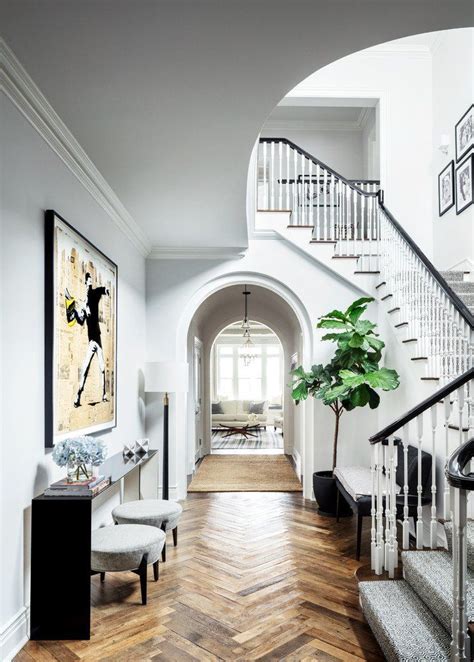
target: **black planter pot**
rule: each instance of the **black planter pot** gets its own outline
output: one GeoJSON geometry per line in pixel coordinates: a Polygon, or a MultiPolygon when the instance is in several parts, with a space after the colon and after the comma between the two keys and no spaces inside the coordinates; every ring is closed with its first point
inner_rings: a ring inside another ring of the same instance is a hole
{"type": "MultiPolygon", "coordinates": [[[[336,517],[337,501],[337,496],[338,490],[336,486],[336,482],[332,475],[332,471],[318,471],[313,474],[313,490],[319,509],[318,511],[320,515],[331,517],[336,517]]],[[[352,511],[344,498],[340,495],[339,500],[339,517],[345,517],[352,515],[352,511]]]]}

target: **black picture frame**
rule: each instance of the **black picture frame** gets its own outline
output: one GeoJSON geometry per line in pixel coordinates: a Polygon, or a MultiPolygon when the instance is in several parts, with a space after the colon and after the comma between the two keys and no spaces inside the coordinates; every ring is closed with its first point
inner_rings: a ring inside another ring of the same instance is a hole
{"type": "Polygon", "coordinates": [[[69,436],[92,433],[115,428],[117,424],[117,360],[118,338],[118,265],[54,210],[50,209],[45,211],[44,218],[45,259],[44,280],[45,306],[44,326],[45,342],[44,367],[45,385],[45,437],[44,442],[46,448],[52,448],[60,440],[69,436]],[[57,392],[56,381],[58,373],[57,358],[57,331],[56,324],[57,294],[56,232],[58,227],[62,227],[80,242],[91,255],[96,255],[98,259],[109,265],[114,276],[114,298],[112,307],[113,313],[113,341],[114,354],[112,363],[113,369],[109,395],[113,400],[113,416],[110,420],[91,426],[80,427],[63,433],[58,433],[56,429],[56,400],[57,392]]]}
{"type": "Polygon", "coordinates": [[[459,215],[473,203],[474,193],[474,183],[473,179],[474,171],[474,154],[470,154],[465,160],[456,167],[455,174],[456,198],[456,214],[459,215]],[[460,183],[460,179],[462,176],[467,166],[469,179],[466,183],[460,183]],[[463,190],[460,190],[462,185],[463,190]],[[467,190],[464,190],[467,186],[467,190]]]}
{"type": "Polygon", "coordinates": [[[452,159],[439,174],[438,177],[438,202],[439,216],[441,217],[455,205],[455,199],[454,162],[452,159]],[[447,184],[449,186],[450,202],[442,208],[442,202],[443,186],[447,184]],[[447,182],[446,175],[450,174],[450,183],[447,182]]]}
{"type": "Polygon", "coordinates": [[[455,140],[456,162],[460,162],[470,151],[474,149],[474,104],[472,104],[466,111],[455,126],[455,140]],[[469,122],[468,128],[469,134],[466,145],[462,145],[462,134],[463,130],[466,130],[466,122],[469,122]]]}

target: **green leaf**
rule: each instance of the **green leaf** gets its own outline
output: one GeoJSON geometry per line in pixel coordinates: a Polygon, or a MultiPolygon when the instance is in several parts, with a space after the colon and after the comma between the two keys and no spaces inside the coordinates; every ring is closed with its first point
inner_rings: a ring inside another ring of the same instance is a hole
{"type": "Polygon", "coordinates": [[[358,348],[363,346],[365,341],[364,337],[358,334],[359,333],[354,333],[348,344],[349,344],[349,346],[354,348],[358,348]]]}
{"type": "Polygon", "coordinates": [[[370,346],[376,350],[380,351],[385,345],[385,343],[381,340],[373,336],[367,336],[366,338],[367,342],[370,346]]]}
{"type": "Polygon", "coordinates": [[[321,320],[327,318],[332,318],[341,320],[346,321],[346,316],[342,311],[336,310],[334,310],[322,316],[318,319],[321,320]]]}
{"type": "Polygon", "coordinates": [[[304,369],[303,366],[298,366],[297,368],[292,371],[291,372],[290,374],[296,377],[303,378],[304,378],[306,374],[304,369]]]}
{"type": "Polygon", "coordinates": [[[379,405],[380,401],[380,397],[378,393],[372,389],[370,387],[369,392],[369,407],[372,409],[376,409],[379,405]]]}
{"type": "Polygon", "coordinates": [[[363,407],[368,404],[370,395],[369,394],[369,389],[366,384],[362,384],[350,392],[350,398],[351,404],[355,407],[363,407]]]}
{"type": "Polygon", "coordinates": [[[353,302],[347,309],[345,313],[346,317],[347,316],[355,309],[365,305],[374,301],[374,297],[363,297],[353,302]]]}
{"type": "Polygon", "coordinates": [[[365,374],[366,382],[373,388],[380,388],[386,391],[396,389],[399,385],[399,374],[393,369],[382,368],[376,371],[365,374]]]}
{"type": "Polygon", "coordinates": [[[368,320],[358,320],[355,326],[356,332],[362,335],[366,335],[370,331],[376,328],[376,324],[373,323],[368,320]]]}
{"type": "Polygon", "coordinates": [[[303,381],[298,384],[293,388],[292,393],[292,398],[298,402],[301,400],[306,400],[308,396],[308,389],[306,383],[303,381]]]}
{"type": "Polygon", "coordinates": [[[317,328],[330,328],[328,329],[335,328],[346,329],[347,327],[346,323],[341,321],[328,319],[323,319],[317,324],[317,328]]]}

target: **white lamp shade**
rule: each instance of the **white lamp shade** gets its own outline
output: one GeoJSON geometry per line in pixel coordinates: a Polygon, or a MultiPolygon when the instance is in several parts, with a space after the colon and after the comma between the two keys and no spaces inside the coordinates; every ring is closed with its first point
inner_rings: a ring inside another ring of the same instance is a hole
{"type": "Polygon", "coordinates": [[[145,364],[145,392],[152,392],[167,393],[188,392],[188,374],[189,368],[188,363],[171,361],[163,362],[149,362],[145,364]]]}

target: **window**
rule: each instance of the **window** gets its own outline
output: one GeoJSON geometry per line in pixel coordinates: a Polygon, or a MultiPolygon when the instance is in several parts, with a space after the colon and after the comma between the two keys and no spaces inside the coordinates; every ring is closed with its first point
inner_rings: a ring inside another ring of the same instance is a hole
{"type": "Polygon", "coordinates": [[[255,343],[254,350],[257,357],[246,367],[241,357],[242,351],[242,344],[240,338],[238,344],[234,342],[216,342],[213,353],[213,372],[214,400],[253,400],[260,401],[264,400],[276,403],[281,403],[283,387],[283,352],[280,344],[275,342],[255,343]]]}

